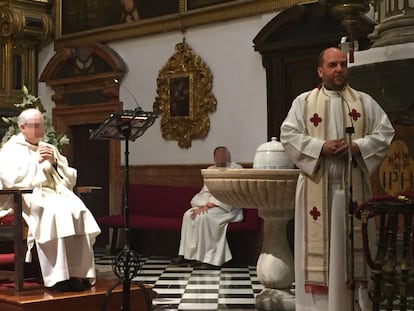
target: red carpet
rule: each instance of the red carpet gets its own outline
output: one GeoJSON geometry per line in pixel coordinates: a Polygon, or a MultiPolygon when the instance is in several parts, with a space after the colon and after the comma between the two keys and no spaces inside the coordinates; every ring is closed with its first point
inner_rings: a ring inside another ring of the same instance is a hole
{"type": "MultiPolygon", "coordinates": [[[[38,280],[25,280],[23,284],[24,289],[26,290],[42,288],[43,286],[43,284],[38,280]]],[[[0,280],[0,291],[4,289],[16,288],[15,287],[14,282],[11,281],[7,279],[3,280],[0,280]]]]}

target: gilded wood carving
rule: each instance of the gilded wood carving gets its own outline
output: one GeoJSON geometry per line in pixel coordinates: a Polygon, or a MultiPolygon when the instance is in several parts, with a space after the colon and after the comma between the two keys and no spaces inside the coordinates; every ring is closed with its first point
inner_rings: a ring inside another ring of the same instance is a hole
{"type": "Polygon", "coordinates": [[[161,121],[161,129],[163,138],[167,140],[178,140],[178,145],[182,148],[191,148],[192,140],[205,137],[209,131],[210,125],[208,113],[216,110],[217,101],[211,91],[212,87],[212,75],[208,67],[198,55],[197,56],[187,43],[183,42],[177,44],[175,48],[175,52],[160,71],[157,80],[157,96],[153,105],[154,111],[162,116],[161,121]]]}

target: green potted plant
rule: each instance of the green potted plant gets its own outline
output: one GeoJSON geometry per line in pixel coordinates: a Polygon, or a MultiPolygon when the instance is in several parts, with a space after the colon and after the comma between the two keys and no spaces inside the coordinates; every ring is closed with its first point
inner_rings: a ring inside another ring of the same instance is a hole
{"type": "MultiPolygon", "coordinates": [[[[60,153],[66,145],[69,144],[69,139],[66,134],[58,134],[55,130],[50,119],[45,115],[45,111],[46,111],[40,101],[40,97],[36,97],[29,93],[27,87],[23,84],[22,91],[23,95],[22,98],[22,102],[14,105],[20,112],[26,109],[33,108],[40,110],[43,114],[45,123],[45,135],[43,139],[44,141],[53,145],[57,147],[60,153]]],[[[12,136],[19,133],[19,128],[17,124],[17,116],[13,117],[2,117],[2,122],[9,126],[1,141],[0,146],[1,148],[10,138],[12,136]]]]}

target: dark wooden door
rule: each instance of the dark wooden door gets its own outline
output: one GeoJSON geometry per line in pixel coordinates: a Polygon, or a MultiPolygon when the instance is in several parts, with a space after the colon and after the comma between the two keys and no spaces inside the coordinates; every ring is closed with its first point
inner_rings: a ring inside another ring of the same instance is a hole
{"type": "MultiPolygon", "coordinates": [[[[87,124],[85,125],[77,125],[71,127],[73,138],[71,142],[73,146],[74,153],[72,166],[78,170],[77,186],[95,186],[102,187],[102,190],[82,195],[82,198],[86,205],[91,211],[96,218],[109,214],[109,140],[90,140],[90,131],[97,128],[99,124],[93,125],[87,124]]],[[[103,232],[98,238],[96,244],[100,246],[106,245],[108,240],[108,232],[103,232]]]]}
{"type": "Polygon", "coordinates": [[[279,139],[280,130],[280,126],[289,111],[293,99],[301,93],[305,91],[313,88],[320,82],[316,71],[317,61],[316,61],[319,49],[310,49],[307,51],[292,51],[275,55],[269,60],[269,65],[267,78],[268,100],[268,139],[274,136],[279,139]]]}
{"type": "MultiPolygon", "coordinates": [[[[317,61],[319,53],[327,47],[338,46],[342,37],[347,35],[345,28],[341,25],[340,21],[331,15],[327,6],[320,3],[311,3],[303,5],[294,6],[280,13],[263,28],[254,39],[255,50],[262,53],[263,65],[266,69],[267,89],[268,135],[268,140],[273,136],[279,137],[281,124],[285,118],[295,97],[301,93],[317,86],[320,82],[317,72],[317,61]]],[[[362,20],[360,31],[354,35],[358,39],[360,48],[366,48],[370,45],[366,35],[373,30],[373,25],[368,21],[362,20]]]]}

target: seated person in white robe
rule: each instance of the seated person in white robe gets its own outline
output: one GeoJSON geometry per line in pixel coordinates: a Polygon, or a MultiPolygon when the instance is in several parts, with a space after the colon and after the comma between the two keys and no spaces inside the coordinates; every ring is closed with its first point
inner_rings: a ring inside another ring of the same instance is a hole
{"type": "MultiPolygon", "coordinates": [[[[183,216],[179,252],[179,256],[173,260],[173,263],[180,264],[190,260],[199,262],[215,266],[221,266],[222,264],[231,260],[232,256],[226,237],[226,233],[227,227],[230,222],[239,222],[243,220],[243,214],[242,209],[233,207],[221,202],[211,195],[206,185],[204,185],[200,192],[194,196],[191,202],[191,208],[185,212],[183,216]]],[[[225,147],[217,147],[213,152],[215,165],[209,167],[208,169],[223,167],[235,169],[242,168],[239,164],[231,161],[231,156],[229,150],[225,147]]]]}
{"type": "MultiPolygon", "coordinates": [[[[0,151],[0,180],[3,188],[24,188],[33,189],[33,193],[24,195],[23,216],[28,226],[28,236],[29,256],[31,248],[35,243],[42,274],[44,286],[59,291],[76,291],[85,289],[95,282],[96,276],[93,248],[96,236],[100,234],[100,229],[93,216],[80,199],[72,190],[76,183],[77,171],[69,166],[66,158],[60,154],[56,147],[42,141],[45,131],[44,119],[40,111],[36,109],[27,109],[20,114],[17,121],[21,133],[11,137],[0,151]]],[[[26,261],[30,261],[31,257],[26,255],[26,261]]]]}

